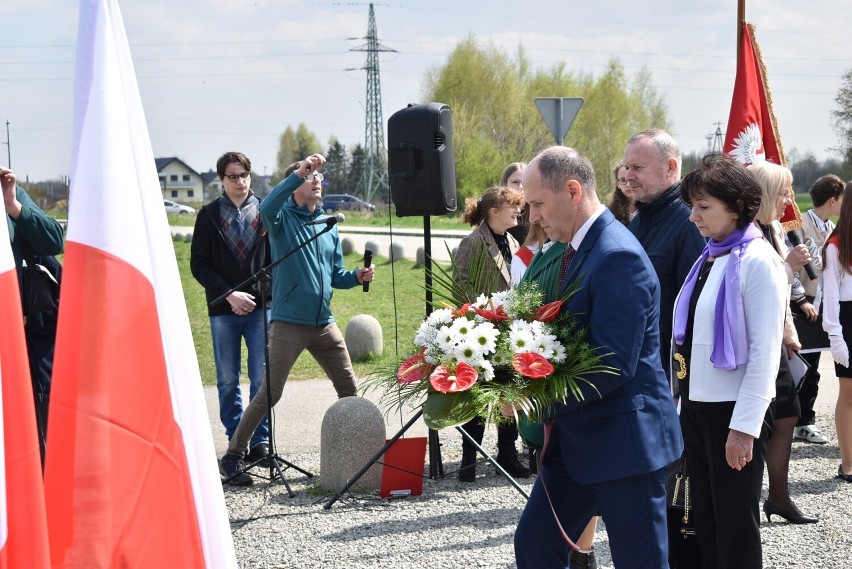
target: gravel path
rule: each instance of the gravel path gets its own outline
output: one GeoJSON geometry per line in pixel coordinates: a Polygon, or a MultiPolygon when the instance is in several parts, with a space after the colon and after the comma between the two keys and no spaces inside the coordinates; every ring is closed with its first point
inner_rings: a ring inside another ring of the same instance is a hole
{"type": "MultiPolygon", "coordinates": [[[[226,487],[225,492],[239,564],[244,568],[396,568],[450,568],[463,567],[514,568],[512,535],[526,500],[488,465],[479,465],[476,484],[462,484],[454,478],[460,456],[460,434],[450,430],[440,433],[446,479],[425,479],[423,496],[382,501],[374,494],[354,493],[340,500],[329,510],[322,508],[330,496],[317,487],[317,478],[310,479],[291,469],[285,473],[296,496],[290,499],[280,481],[272,485],[258,479],[251,488],[226,487]]],[[[819,514],[821,522],[800,527],[785,522],[761,523],[765,568],[813,568],[836,569],[852,567],[852,533],[849,526],[852,513],[852,485],[834,478],[840,460],[833,425],[833,397],[830,392],[819,408],[818,425],[830,441],[826,446],[794,442],[791,464],[791,491],[802,511],[819,514]]],[[[318,438],[322,413],[335,399],[328,381],[289,383],[278,409],[279,454],[313,473],[319,470],[318,438]]],[[[596,550],[601,567],[612,567],[605,528],[601,523],[596,538],[596,550]]],[[[483,446],[490,450],[496,447],[496,435],[490,427],[483,446]]],[[[426,435],[421,421],[409,433],[414,436],[426,435]]],[[[221,435],[216,442],[219,453],[225,447],[221,435]]],[[[387,427],[389,435],[398,429],[400,422],[387,427]]],[[[520,481],[528,491],[533,482],[520,481]]],[[[208,396],[215,404],[215,387],[208,396]]],[[[214,432],[221,431],[221,426],[214,424],[214,432]]]]}

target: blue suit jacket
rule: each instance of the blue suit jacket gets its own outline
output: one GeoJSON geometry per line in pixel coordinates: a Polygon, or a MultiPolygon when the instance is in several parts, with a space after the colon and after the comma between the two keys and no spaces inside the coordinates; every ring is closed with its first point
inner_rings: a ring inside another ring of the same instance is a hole
{"type": "MultiPolygon", "coordinates": [[[[666,466],[682,454],[682,441],[677,413],[660,359],[659,319],[660,285],[653,267],[639,241],[606,209],[592,225],[568,268],[568,277],[562,290],[578,278],[581,283],[579,290],[562,308],[578,316],[579,323],[587,327],[589,345],[609,354],[603,362],[618,369],[619,375],[598,374],[587,377],[598,390],[581,383],[584,400],[558,404],[554,410],[559,442],[567,471],[579,484],[591,484],[652,472],[666,466]]],[[[544,263],[534,263],[530,267],[530,280],[548,272],[539,270],[544,263]]],[[[545,290],[553,283],[541,283],[545,290]]],[[[555,247],[556,254],[565,247],[555,247]]]]}

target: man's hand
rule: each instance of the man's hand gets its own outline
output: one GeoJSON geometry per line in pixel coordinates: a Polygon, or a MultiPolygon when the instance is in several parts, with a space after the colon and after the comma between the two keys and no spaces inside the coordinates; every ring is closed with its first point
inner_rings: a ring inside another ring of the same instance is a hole
{"type": "Polygon", "coordinates": [[[364,268],[359,269],[356,275],[359,284],[363,284],[366,282],[372,282],[374,277],[374,265],[371,264],[370,267],[364,268]]]}
{"type": "Polygon", "coordinates": [[[254,296],[248,293],[236,291],[226,298],[226,299],[230,304],[235,315],[246,315],[252,312],[256,308],[256,304],[254,301],[254,296]]]}
{"type": "Polygon", "coordinates": [[[796,341],[789,344],[785,345],[787,357],[788,360],[793,357],[793,353],[801,350],[802,346],[800,342],[796,341]]]}
{"type": "Polygon", "coordinates": [[[21,203],[17,200],[16,177],[12,170],[0,167],[0,187],[2,187],[3,199],[5,210],[8,215],[14,219],[18,218],[22,209],[21,203]]]}
{"type": "Polygon", "coordinates": [[[318,153],[310,156],[301,161],[300,165],[296,172],[300,177],[305,178],[306,176],[319,170],[326,164],[327,160],[323,155],[318,153]]]}

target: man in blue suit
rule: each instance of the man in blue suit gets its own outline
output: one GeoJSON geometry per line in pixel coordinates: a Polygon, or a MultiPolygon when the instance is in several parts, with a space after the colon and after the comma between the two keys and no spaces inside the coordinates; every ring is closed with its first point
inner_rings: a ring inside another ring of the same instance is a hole
{"type": "Polygon", "coordinates": [[[591,517],[598,513],[603,517],[616,568],[663,569],[668,567],[665,479],[666,466],[681,455],[682,443],[677,415],[660,358],[659,317],[659,283],[653,267],[638,241],[599,201],[591,161],[572,148],[554,146],[542,152],[528,165],[522,182],[530,209],[530,223],[539,223],[556,245],[534,259],[525,278],[538,281],[548,296],[555,296],[579,278],[580,290],[563,306],[587,327],[589,344],[608,354],[603,362],[617,369],[619,374],[597,374],[588,377],[595,388],[581,384],[584,399],[554,406],[554,420],[546,427],[548,438],[542,458],[542,468],[515,534],[515,552],[518,569],[568,567],[569,552],[591,517]]]}

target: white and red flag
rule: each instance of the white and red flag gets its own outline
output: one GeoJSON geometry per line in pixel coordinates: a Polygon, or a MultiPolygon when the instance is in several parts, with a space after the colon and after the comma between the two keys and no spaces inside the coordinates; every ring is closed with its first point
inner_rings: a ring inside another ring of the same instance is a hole
{"type": "MultiPolygon", "coordinates": [[[[786,159],[778,128],[767,78],[766,70],[758,44],[753,38],[754,26],[743,22],[742,36],[739,53],[739,57],[730,113],[728,121],[723,151],[745,165],[765,161],[786,166],[786,159]]],[[[786,224],[790,223],[795,227],[801,227],[801,217],[795,199],[787,207],[781,220],[787,230],[786,224]]]]}
{"type": "Polygon", "coordinates": [[[50,566],[43,483],[32,387],[24,333],[23,319],[17,273],[10,243],[6,214],[0,222],[0,298],[4,299],[0,315],[0,437],[0,542],[0,569],[23,567],[35,569],[45,569],[50,566]]]}
{"type": "Polygon", "coordinates": [[[117,0],[81,0],[75,83],[72,170],[63,276],[48,437],[45,482],[51,563],[60,567],[237,567],[187,312],[134,69],[117,0]]]}

